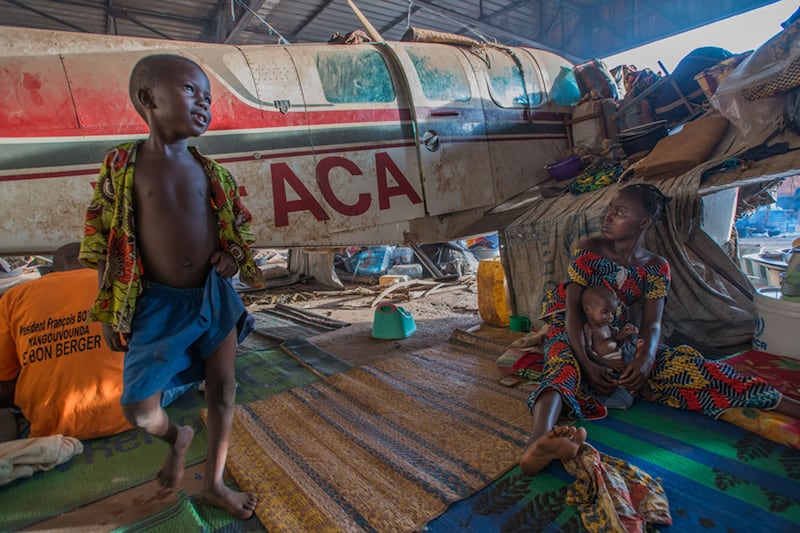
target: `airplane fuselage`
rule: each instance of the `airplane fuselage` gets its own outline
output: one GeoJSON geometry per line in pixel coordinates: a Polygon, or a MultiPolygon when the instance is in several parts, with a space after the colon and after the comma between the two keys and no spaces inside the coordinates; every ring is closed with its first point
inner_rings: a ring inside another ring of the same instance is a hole
{"type": "Polygon", "coordinates": [[[555,160],[566,146],[565,118],[572,109],[552,102],[552,88],[558,74],[572,66],[562,58],[540,50],[491,46],[475,48],[436,43],[392,42],[351,45],[309,44],[236,46],[127,38],[3,27],[0,33],[0,254],[45,253],[82,236],[84,215],[104,152],[120,142],[147,137],[147,128],[128,100],[128,78],[137,59],[155,52],[177,53],[193,59],[205,69],[211,81],[213,122],[208,132],[191,143],[232,171],[251,212],[258,246],[303,247],[379,243],[426,242],[451,239],[490,208],[548,179],[544,165],[555,160]]]}

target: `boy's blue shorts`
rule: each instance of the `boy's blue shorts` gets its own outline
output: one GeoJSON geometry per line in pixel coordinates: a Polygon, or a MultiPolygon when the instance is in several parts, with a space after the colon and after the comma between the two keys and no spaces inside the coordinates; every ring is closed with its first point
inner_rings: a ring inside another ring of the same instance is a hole
{"type": "Polygon", "coordinates": [[[203,287],[185,289],[171,287],[143,279],[143,291],[138,297],[124,364],[122,404],[136,403],[162,391],[201,381],[205,375],[205,361],[219,346],[233,328],[237,328],[237,338],[239,343],[253,330],[253,319],[247,312],[242,301],[229,280],[222,278],[212,268],[203,287]]]}

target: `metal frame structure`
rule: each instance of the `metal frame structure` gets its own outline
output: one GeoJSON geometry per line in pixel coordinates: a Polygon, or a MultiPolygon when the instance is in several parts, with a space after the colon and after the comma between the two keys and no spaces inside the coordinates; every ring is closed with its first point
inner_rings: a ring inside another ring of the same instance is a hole
{"type": "MultiPolygon", "coordinates": [[[[410,25],[515,46],[528,46],[553,51],[576,62],[595,57],[604,57],[770,4],[775,0],[576,0],[357,0],[358,7],[386,40],[399,40],[410,25]]],[[[0,19],[2,25],[165,39],[237,44],[325,42],[336,32],[344,34],[363,26],[344,0],[157,0],[0,0],[0,19]]]]}

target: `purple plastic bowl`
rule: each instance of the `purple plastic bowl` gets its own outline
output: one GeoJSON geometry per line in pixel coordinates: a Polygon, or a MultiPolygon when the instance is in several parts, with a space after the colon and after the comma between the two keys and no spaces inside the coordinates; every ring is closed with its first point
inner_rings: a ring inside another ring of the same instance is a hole
{"type": "Polygon", "coordinates": [[[545,168],[553,180],[561,181],[571,179],[581,172],[582,168],[581,163],[581,158],[577,155],[572,155],[545,166],[545,168]]]}

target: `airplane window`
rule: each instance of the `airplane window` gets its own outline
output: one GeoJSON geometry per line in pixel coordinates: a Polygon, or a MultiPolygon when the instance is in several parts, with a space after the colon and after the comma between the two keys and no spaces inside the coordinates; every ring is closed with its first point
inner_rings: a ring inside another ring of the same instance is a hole
{"type": "Polygon", "coordinates": [[[490,93],[493,99],[499,106],[509,108],[517,108],[529,105],[533,106],[541,104],[543,99],[541,87],[528,76],[524,79],[518,63],[510,53],[500,50],[486,49],[488,60],[488,76],[490,93]]]}
{"type": "Polygon", "coordinates": [[[468,82],[461,64],[453,51],[443,48],[438,48],[434,51],[429,48],[408,46],[407,51],[414,66],[420,81],[423,93],[429,100],[446,101],[455,101],[464,102],[470,100],[471,94],[468,82]]]}
{"type": "Polygon", "coordinates": [[[392,80],[387,67],[381,55],[376,50],[335,50],[321,52],[316,55],[316,63],[325,96],[328,101],[334,103],[352,103],[393,102],[395,95],[392,80]]]}

